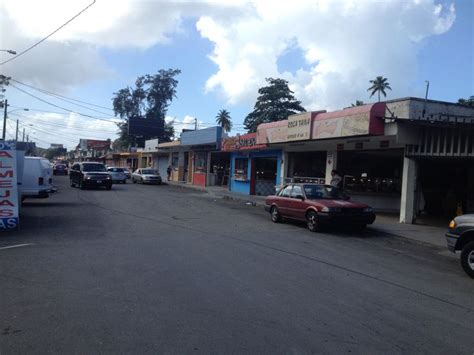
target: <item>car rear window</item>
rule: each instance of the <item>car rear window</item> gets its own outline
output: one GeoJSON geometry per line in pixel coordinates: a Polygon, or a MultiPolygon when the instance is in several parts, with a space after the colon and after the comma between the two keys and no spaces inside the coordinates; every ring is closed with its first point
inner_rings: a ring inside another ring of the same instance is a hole
{"type": "Polygon", "coordinates": [[[82,167],[82,171],[89,172],[105,172],[105,166],[102,164],[89,164],[85,163],[82,167]]]}
{"type": "Polygon", "coordinates": [[[108,171],[113,172],[124,172],[124,169],[122,168],[109,168],[108,171]]]}

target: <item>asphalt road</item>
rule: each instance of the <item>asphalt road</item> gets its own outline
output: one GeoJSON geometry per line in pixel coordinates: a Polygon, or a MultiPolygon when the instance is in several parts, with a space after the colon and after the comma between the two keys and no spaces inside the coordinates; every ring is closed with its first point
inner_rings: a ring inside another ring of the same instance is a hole
{"type": "Polygon", "coordinates": [[[0,235],[0,354],[178,353],[275,353],[295,354],[318,353],[356,353],[365,354],[388,353],[474,353],[474,282],[461,271],[457,261],[439,253],[445,250],[367,231],[358,235],[342,231],[330,233],[312,233],[299,224],[273,224],[267,214],[259,208],[232,201],[214,200],[205,195],[186,189],[168,186],[114,185],[113,190],[79,190],[68,186],[67,177],[57,177],[59,192],[47,200],[32,201],[24,204],[21,231],[0,235]],[[19,244],[30,244],[14,248],[4,248],[19,244]]]}

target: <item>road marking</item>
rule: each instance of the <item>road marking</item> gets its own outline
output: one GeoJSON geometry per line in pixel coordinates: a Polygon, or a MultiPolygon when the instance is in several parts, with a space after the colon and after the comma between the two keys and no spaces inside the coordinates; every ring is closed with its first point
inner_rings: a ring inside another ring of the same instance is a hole
{"type": "Polygon", "coordinates": [[[7,249],[22,247],[27,246],[34,245],[34,243],[27,243],[25,244],[21,244],[8,246],[4,247],[0,247],[0,250],[7,249]]]}

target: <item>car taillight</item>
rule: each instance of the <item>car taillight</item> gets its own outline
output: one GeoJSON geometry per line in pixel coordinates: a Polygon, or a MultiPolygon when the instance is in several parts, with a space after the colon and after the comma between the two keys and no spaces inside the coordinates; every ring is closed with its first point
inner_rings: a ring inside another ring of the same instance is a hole
{"type": "Polygon", "coordinates": [[[41,176],[38,180],[38,184],[41,185],[45,184],[44,183],[44,178],[42,177],[41,176]]]}

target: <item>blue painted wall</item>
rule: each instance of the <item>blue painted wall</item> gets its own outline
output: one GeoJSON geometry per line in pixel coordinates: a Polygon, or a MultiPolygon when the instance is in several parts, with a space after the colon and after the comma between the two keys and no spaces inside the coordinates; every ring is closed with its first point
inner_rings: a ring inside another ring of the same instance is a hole
{"type": "Polygon", "coordinates": [[[275,186],[280,184],[280,178],[282,155],[282,150],[264,150],[266,151],[244,152],[235,152],[231,153],[231,170],[230,191],[243,194],[250,195],[251,164],[251,159],[261,157],[277,157],[277,174],[275,186]],[[233,178],[235,170],[235,158],[248,158],[247,175],[247,181],[235,181],[233,178]]]}
{"type": "Polygon", "coordinates": [[[195,145],[212,144],[216,144],[216,148],[220,148],[220,143],[222,136],[222,127],[209,127],[211,128],[202,129],[194,131],[183,132],[181,135],[181,145],[195,145]]]}

